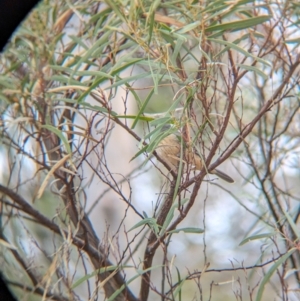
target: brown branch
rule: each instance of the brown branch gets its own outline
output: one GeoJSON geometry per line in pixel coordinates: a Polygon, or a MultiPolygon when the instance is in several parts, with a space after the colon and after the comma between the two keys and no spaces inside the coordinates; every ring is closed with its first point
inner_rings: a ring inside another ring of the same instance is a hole
{"type": "Polygon", "coordinates": [[[214,169],[228,158],[231,156],[231,155],[251,132],[257,123],[262,117],[265,114],[272,108],[274,104],[274,100],[277,99],[284,88],[285,87],[295,71],[300,64],[300,54],[295,59],[295,63],[291,66],[289,71],[287,75],[272,96],[263,106],[260,111],[254,119],[244,127],[237,137],[233,139],[232,143],[230,145],[221,155],[209,168],[210,171],[214,169]]]}
{"type": "Polygon", "coordinates": [[[262,268],[270,264],[275,262],[283,256],[285,255],[285,253],[275,258],[264,263],[246,267],[231,268],[219,269],[208,269],[202,272],[195,272],[191,274],[183,280],[178,282],[174,284],[170,290],[166,293],[166,295],[170,294],[174,289],[184,281],[199,278],[202,274],[211,273],[231,272],[240,271],[251,270],[257,268],[262,268]]]}
{"type": "MultiPolygon", "coordinates": [[[[69,300],[68,298],[51,293],[47,292],[45,294],[45,291],[39,286],[40,282],[35,273],[33,268],[27,265],[27,264],[16,250],[12,249],[8,250],[11,252],[17,261],[22,267],[30,279],[34,286],[34,288],[27,288],[24,284],[14,283],[7,281],[7,283],[12,284],[28,291],[33,292],[41,296],[45,295],[53,300],[58,301],[65,301],[69,300]]],[[[0,230],[0,238],[5,241],[8,242],[7,238],[4,235],[0,230]]]]}
{"type": "MultiPolygon", "coordinates": [[[[152,266],[152,262],[155,254],[155,252],[161,242],[165,236],[165,235],[157,239],[157,235],[153,232],[151,232],[148,241],[144,254],[143,267],[144,270],[149,268],[152,266]]],[[[157,225],[162,226],[170,209],[172,205],[175,190],[176,180],[173,180],[166,198],[163,204],[160,212],[157,218],[157,225]]],[[[147,271],[142,277],[142,281],[139,296],[139,300],[147,300],[148,298],[150,286],[150,281],[151,271],[147,271]]]]}
{"type": "MultiPolygon", "coordinates": [[[[70,235],[67,231],[62,229],[56,224],[43,215],[38,211],[31,206],[24,198],[10,189],[0,184],[0,191],[9,197],[21,207],[24,212],[35,218],[35,220],[39,222],[39,224],[49,229],[55,233],[63,237],[69,237],[70,235]]],[[[104,252],[99,245],[95,246],[92,244],[86,243],[86,239],[76,236],[72,236],[72,242],[76,247],[85,251],[89,256],[91,260],[96,267],[104,267],[113,266],[113,263],[111,263],[104,252]]],[[[122,294],[118,296],[115,300],[121,300],[136,301],[136,299],[129,289],[126,286],[123,278],[119,272],[112,277],[113,281],[109,281],[104,285],[107,285],[106,289],[112,294],[118,289],[124,285],[124,290],[122,294]]],[[[104,272],[99,275],[104,281],[112,273],[110,272],[104,272]]]]}

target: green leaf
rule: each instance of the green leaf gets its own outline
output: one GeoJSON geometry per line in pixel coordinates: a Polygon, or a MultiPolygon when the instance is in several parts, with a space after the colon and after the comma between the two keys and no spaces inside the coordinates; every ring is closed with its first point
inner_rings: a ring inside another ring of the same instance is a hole
{"type": "Polygon", "coordinates": [[[294,233],[299,240],[300,238],[300,231],[298,227],[295,223],[294,221],[288,212],[284,212],[284,213],[286,217],[288,222],[293,230],[294,233]]]}
{"type": "Polygon", "coordinates": [[[188,32],[194,29],[200,25],[201,25],[201,21],[199,20],[200,21],[196,21],[187,25],[186,25],[178,30],[176,30],[177,34],[183,34],[188,32]]]}
{"type": "Polygon", "coordinates": [[[144,78],[148,78],[151,77],[151,72],[144,72],[146,73],[142,73],[127,77],[123,79],[124,78],[121,78],[116,81],[111,85],[110,85],[104,89],[106,90],[110,90],[109,89],[117,87],[126,83],[127,83],[140,79],[144,78]]]}
{"type": "MultiPolygon", "coordinates": [[[[174,203],[170,209],[167,215],[160,232],[160,235],[163,235],[166,231],[167,228],[170,224],[174,216],[174,210],[178,208],[179,202],[174,202],[174,203]]],[[[182,200],[181,200],[180,204],[181,206],[185,204],[185,203],[190,199],[186,198],[182,200]]]]}
{"type": "Polygon", "coordinates": [[[157,266],[153,266],[147,269],[143,270],[138,270],[138,274],[133,277],[130,279],[111,295],[107,301],[111,301],[115,300],[115,299],[125,288],[127,286],[133,281],[137,278],[148,272],[158,268],[161,268],[161,265],[157,266]]]}
{"type": "Polygon", "coordinates": [[[190,227],[186,227],[184,228],[180,228],[169,231],[168,234],[178,233],[182,231],[185,233],[189,233],[198,234],[204,233],[204,230],[200,228],[190,227]]]}
{"type": "Polygon", "coordinates": [[[262,297],[265,286],[269,281],[272,275],[277,269],[280,265],[284,264],[284,262],[298,249],[295,248],[291,249],[287,252],[287,253],[277,260],[265,275],[263,279],[260,284],[255,301],[261,301],[262,299],[262,297]]]}
{"type": "Polygon", "coordinates": [[[80,285],[80,284],[97,275],[100,274],[107,272],[114,271],[121,268],[128,267],[132,267],[130,266],[120,266],[122,267],[114,266],[108,266],[103,268],[97,269],[91,273],[86,275],[82,277],[74,283],[71,287],[71,289],[73,289],[80,285]]]}
{"type": "Polygon", "coordinates": [[[131,129],[134,129],[136,125],[139,120],[139,117],[144,113],[145,109],[149,102],[154,92],[154,88],[153,87],[147,96],[138,113],[135,120],[134,121],[131,127],[131,129]]]}
{"type": "Polygon", "coordinates": [[[181,279],[180,274],[178,268],[176,268],[177,270],[178,281],[179,285],[176,288],[173,294],[174,299],[174,301],[176,297],[179,293],[179,299],[180,301],[182,297],[181,295],[182,291],[182,287],[186,280],[187,276],[185,278],[181,279]]]}
{"type": "Polygon", "coordinates": [[[248,57],[250,57],[257,61],[262,63],[263,64],[270,66],[272,66],[273,65],[269,62],[260,58],[255,56],[242,48],[233,43],[226,41],[218,39],[210,38],[207,39],[213,42],[227,46],[243,54],[248,57]]]}
{"type": "Polygon", "coordinates": [[[123,62],[121,62],[121,58],[118,62],[112,69],[110,73],[110,74],[114,76],[118,74],[122,71],[135,64],[136,64],[141,61],[145,59],[141,58],[137,58],[131,59],[124,61],[125,57],[123,60],[123,62]]]}
{"type": "Polygon", "coordinates": [[[106,0],[104,1],[108,6],[112,7],[111,8],[116,14],[123,22],[127,23],[127,21],[123,13],[119,8],[123,6],[119,5],[118,6],[118,2],[114,0],[106,0]]]}
{"type": "Polygon", "coordinates": [[[82,82],[78,81],[74,79],[72,79],[68,76],[60,75],[54,75],[50,77],[50,80],[53,81],[57,81],[62,84],[73,85],[81,86],[85,86],[86,85],[82,82]]]}
{"type": "Polygon", "coordinates": [[[141,149],[131,158],[129,162],[133,161],[135,159],[143,153],[147,151],[148,145],[145,146],[141,149]]]}
{"type": "MultiPolygon", "coordinates": [[[[243,35],[237,39],[232,42],[232,43],[237,44],[238,44],[242,41],[248,39],[253,36],[257,38],[264,38],[264,35],[256,31],[252,30],[251,33],[247,33],[243,35]]],[[[217,57],[218,57],[223,53],[227,51],[229,51],[227,50],[231,48],[229,47],[224,47],[224,49],[222,49],[219,53],[214,56],[217,57]]]]}
{"type": "Polygon", "coordinates": [[[138,107],[142,106],[142,102],[138,94],[137,93],[129,84],[125,83],[126,88],[131,92],[133,96],[137,103],[138,107]]]}
{"type": "Polygon", "coordinates": [[[245,20],[241,20],[235,21],[230,22],[217,25],[210,26],[205,29],[206,33],[215,31],[238,30],[244,29],[246,28],[250,28],[257,25],[267,21],[271,19],[272,16],[268,15],[263,15],[265,16],[253,17],[245,20]]]}
{"type": "Polygon", "coordinates": [[[152,126],[163,126],[167,124],[174,124],[174,121],[172,117],[168,116],[165,117],[157,118],[150,122],[149,125],[152,126]]]}
{"type": "Polygon", "coordinates": [[[226,3],[225,5],[223,0],[220,1],[214,1],[208,2],[208,5],[204,8],[202,12],[204,13],[205,12],[208,16],[209,17],[213,13],[218,11],[223,12],[221,11],[229,6],[226,3]]]}
{"type": "Polygon", "coordinates": [[[149,26],[148,33],[149,34],[148,39],[148,45],[152,44],[151,43],[153,31],[154,26],[155,22],[154,18],[155,16],[155,14],[153,13],[151,14],[149,14],[148,18],[147,18],[149,26]]]}
{"type": "Polygon", "coordinates": [[[156,0],[154,1],[153,1],[150,7],[147,19],[147,22],[149,26],[148,33],[149,34],[148,41],[148,45],[150,45],[152,38],[153,30],[155,23],[155,15],[156,11],[158,8],[161,2],[161,0],[156,0]]]}
{"type": "MultiPolygon", "coordinates": [[[[206,126],[209,122],[207,119],[205,121],[198,129],[192,142],[192,145],[195,146],[196,142],[200,135],[200,132],[201,134],[204,130],[206,126]]],[[[199,150],[199,154],[201,153],[199,150]]]]}
{"type": "Polygon", "coordinates": [[[145,152],[146,152],[150,153],[148,158],[145,162],[150,158],[151,154],[155,149],[159,143],[162,139],[170,134],[172,130],[171,127],[169,131],[163,133],[161,132],[161,128],[167,123],[172,123],[169,121],[173,119],[171,117],[167,117],[165,118],[160,118],[156,120],[151,121],[149,125],[153,125],[153,123],[157,124],[157,126],[154,130],[147,134],[141,142],[142,143],[150,137],[151,137],[151,139],[150,143],[142,147],[130,160],[130,162],[136,158],[140,155],[145,152]]]}
{"type": "Polygon", "coordinates": [[[90,49],[89,48],[83,41],[85,41],[80,37],[79,37],[72,35],[68,35],[69,38],[75,42],[75,44],[79,45],[86,50],[90,49]]]}
{"type": "Polygon", "coordinates": [[[82,63],[89,63],[90,60],[93,55],[94,52],[99,50],[99,48],[103,48],[105,45],[105,41],[107,44],[107,41],[111,33],[108,29],[92,46],[85,51],[83,56],[81,56],[74,69],[71,75],[70,76],[70,80],[73,79],[74,76],[78,70],[81,66],[82,63]]]}
{"type": "MultiPolygon", "coordinates": [[[[78,103],[80,103],[92,90],[100,85],[106,78],[101,77],[101,78],[97,80],[90,86],[88,90],[83,93],[78,99],[78,103]]],[[[134,64],[142,60],[143,59],[133,59],[131,60],[125,64],[121,66],[118,66],[118,68],[114,68],[111,73],[111,75],[115,75],[133,64],[134,64]]]]}
{"type": "Polygon", "coordinates": [[[1,99],[7,103],[7,104],[11,104],[11,100],[10,99],[5,96],[7,95],[5,95],[0,92],[0,99],[1,99]]]}
{"type": "Polygon", "coordinates": [[[299,44],[300,42],[300,36],[299,38],[287,39],[284,41],[284,43],[289,44],[295,44],[293,43],[299,44]]]}
{"type": "Polygon", "coordinates": [[[11,89],[15,89],[16,88],[16,84],[17,84],[14,79],[11,78],[6,75],[0,75],[0,85],[7,88],[11,89]]]}
{"type": "Polygon", "coordinates": [[[264,73],[264,72],[257,68],[256,67],[242,64],[237,64],[237,66],[243,69],[254,72],[258,75],[262,77],[263,79],[267,80],[269,78],[268,75],[264,73]]]}
{"type": "Polygon", "coordinates": [[[137,119],[137,118],[141,121],[143,121],[150,122],[154,120],[154,118],[152,117],[145,116],[129,115],[116,115],[115,117],[119,118],[130,119],[137,119]]]}
{"type": "Polygon", "coordinates": [[[177,130],[175,127],[171,127],[166,130],[162,130],[165,124],[161,124],[157,126],[153,131],[146,135],[145,139],[149,137],[149,135],[151,135],[151,139],[148,145],[147,152],[151,153],[155,150],[157,146],[160,142],[162,140],[169,135],[177,132],[177,130]]]}
{"type": "Polygon", "coordinates": [[[241,246],[251,241],[265,238],[269,238],[275,235],[277,233],[273,232],[270,232],[272,233],[265,233],[251,236],[244,239],[240,242],[239,246],[241,246]]]}
{"type": "Polygon", "coordinates": [[[145,218],[143,219],[127,231],[129,232],[137,228],[142,226],[147,225],[154,231],[154,233],[158,234],[159,230],[159,225],[157,224],[157,220],[154,218],[145,218]]]}
{"type": "Polygon", "coordinates": [[[107,17],[111,11],[112,11],[110,7],[108,7],[104,9],[99,12],[99,13],[92,15],[91,16],[90,21],[89,19],[90,24],[92,24],[98,20],[104,17],[107,17]]]}
{"type": "Polygon", "coordinates": [[[182,46],[185,41],[186,43],[186,39],[182,38],[180,38],[176,40],[175,46],[171,59],[173,63],[174,61],[174,65],[175,65],[176,59],[178,55],[182,49],[182,46]]]}
{"type": "Polygon", "coordinates": [[[254,0],[238,0],[240,1],[235,1],[234,5],[230,4],[230,9],[228,9],[228,3],[224,1],[221,1],[219,6],[216,6],[217,1],[210,2],[213,4],[212,10],[209,6],[209,5],[205,8],[203,12],[205,11],[207,16],[206,21],[211,20],[218,20],[222,19],[223,20],[228,16],[232,15],[234,12],[238,11],[242,14],[246,14],[249,18],[254,16],[245,13],[246,10],[253,10],[253,6],[241,6],[250,2],[254,2],[254,0]]]}
{"type": "Polygon", "coordinates": [[[109,111],[105,108],[95,105],[92,105],[86,102],[82,102],[80,105],[83,107],[93,110],[93,111],[105,113],[109,114],[115,117],[117,116],[117,113],[113,111],[109,111]]]}
{"type": "Polygon", "coordinates": [[[170,107],[167,111],[166,114],[169,113],[170,113],[175,110],[178,106],[178,105],[184,96],[186,94],[182,93],[184,94],[179,95],[177,98],[170,107]]]}
{"type": "Polygon", "coordinates": [[[58,136],[63,144],[64,144],[66,150],[68,154],[72,154],[70,146],[66,138],[63,134],[62,131],[59,130],[55,127],[51,125],[49,125],[45,124],[47,125],[42,125],[41,128],[44,128],[52,132],[58,136]]]}
{"type": "Polygon", "coordinates": [[[174,293],[174,299],[177,295],[178,293],[179,295],[179,301],[183,300],[182,299],[182,292],[181,288],[184,283],[185,280],[181,280],[181,277],[179,269],[176,266],[177,276],[178,280],[177,281],[179,284],[176,289],[174,293]]]}
{"type": "Polygon", "coordinates": [[[83,76],[91,76],[102,77],[106,79],[112,79],[115,77],[111,76],[105,72],[103,72],[96,70],[95,71],[91,70],[86,70],[84,71],[78,71],[77,70],[76,75],[83,76]]]}

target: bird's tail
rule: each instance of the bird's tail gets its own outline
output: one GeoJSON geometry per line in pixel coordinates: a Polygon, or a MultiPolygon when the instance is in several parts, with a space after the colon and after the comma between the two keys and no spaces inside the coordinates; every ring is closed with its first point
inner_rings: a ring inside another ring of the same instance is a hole
{"type": "Polygon", "coordinates": [[[221,171],[217,169],[215,169],[209,173],[214,174],[216,175],[222,179],[229,183],[234,183],[234,180],[229,176],[221,171]]]}

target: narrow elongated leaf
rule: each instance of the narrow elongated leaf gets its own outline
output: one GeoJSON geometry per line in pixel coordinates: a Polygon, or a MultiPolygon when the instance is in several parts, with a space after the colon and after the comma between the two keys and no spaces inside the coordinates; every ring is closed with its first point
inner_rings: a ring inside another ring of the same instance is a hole
{"type": "MultiPolygon", "coordinates": [[[[178,275],[179,282],[178,280],[179,284],[176,288],[173,294],[174,298],[175,299],[178,294],[179,296],[179,300],[181,300],[181,297],[182,287],[184,284],[186,280],[186,279],[188,276],[185,277],[181,280],[179,276],[178,275]]],[[[177,276],[178,274],[178,269],[177,271],[177,276]]]]}
{"type": "Polygon", "coordinates": [[[109,90],[116,87],[120,86],[126,83],[127,84],[134,81],[144,78],[148,78],[151,77],[151,73],[149,72],[144,72],[146,73],[142,73],[127,77],[123,79],[118,79],[114,84],[110,85],[109,86],[105,88],[105,90],[109,90]]]}
{"type": "Polygon", "coordinates": [[[106,272],[108,272],[116,270],[120,267],[116,266],[108,266],[108,267],[97,269],[91,273],[84,276],[77,280],[71,287],[73,289],[80,285],[80,284],[97,275],[106,272]]]}
{"type": "Polygon", "coordinates": [[[295,44],[293,43],[299,44],[300,42],[300,36],[299,38],[287,39],[284,41],[286,44],[295,44]]]}
{"type": "Polygon", "coordinates": [[[292,218],[288,212],[284,212],[284,213],[286,217],[288,222],[293,230],[294,233],[299,240],[300,238],[300,230],[298,226],[297,226],[292,218]]]}
{"type": "Polygon", "coordinates": [[[174,299],[178,293],[179,296],[179,301],[181,301],[182,294],[181,289],[182,286],[184,282],[184,279],[182,282],[180,272],[178,268],[176,267],[177,274],[178,280],[176,281],[180,284],[179,285],[176,289],[174,293],[174,299]]]}
{"type": "Polygon", "coordinates": [[[117,290],[107,299],[107,301],[111,301],[115,300],[115,299],[125,288],[129,284],[133,281],[141,276],[146,273],[155,269],[160,268],[161,268],[161,265],[157,266],[153,266],[147,269],[143,270],[140,270],[139,269],[138,274],[131,278],[117,290]]]}
{"type": "MultiPolygon", "coordinates": [[[[137,115],[137,117],[134,121],[131,128],[134,129],[138,121],[138,117],[144,113],[145,109],[149,102],[153,94],[154,94],[155,88],[152,88],[148,95],[147,96],[147,97],[143,103],[142,106],[139,111],[137,115]]],[[[160,80],[159,78],[159,83],[161,79],[162,81],[163,76],[161,76],[160,80]]]]}
{"type": "Polygon", "coordinates": [[[175,202],[178,194],[178,190],[180,185],[183,171],[183,152],[184,154],[183,147],[183,141],[181,138],[180,143],[180,155],[178,169],[177,173],[177,177],[174,190],[173,199],[173,203],[175,202]]]}
{"type": "Polygon", "coordinates": [[[146,140],[150,137],[151,137],[151,139],[150,143],[145,146],[142,147],[130,160],[130,162],[136,158],[140,155],[145,152],[149,153],[148,159],[144,162],[146,163],[149,159],[150,158],[152,153],[156,148],[159,143],[162,139],[170,134],[172,130],[171,127],[169,131],[163,133],[162,134],[161,129],[166,123],[171,123],[168,121],[172,119],[169,117],[167,118],[161,118],[159,119],[160,123],[157,123],[157,127],[155,129],[145,136],[142,142],[146,140]]]}
{"type": "MultiPolygon", "coordinates": [[[[162,127],[165,125],[163,124],[159,125],[151,133],[151,141],[149,142],[147,151],[150,153],[151,153],[155,150],[157,146],[160,142],[162,140],[166,137],[173,133],[174,133],[178,130],[176,128],[172,127],[171,127],[165,131],[162,131],[162,127]]],[[[149,135],[148,133],[147,137],[149,135]]]]}
{"type": "Polygon", "coordinates": [[[77,70],[76,75],[83,76],[90,76],[103,77],[107,79],[113,79],[114,77],[110,75],[105,72],[103,72],[96,70],[95,71],[91,70],[87,70],[83,71],[78,71],[77,70]]]}
{"type": "Polygon", "coordinates": [[[182,232],[187,233],[199,234],[204,233],[204,230],[200,228],[190,227],[184,227],[186,228],[181,228],[175,229],[171,231],[168,231],[169,234],[178,233],[182,231],[182,232]]]}
{"type": "Polygon", "coordinates": [[[163,117],[155,119],[148,124],[151,126],[153,126],[164,125],[168,123],[172,124],[173,122],[173,118],[169,116],[165,117],[163,117]]]}
{"type": "Polygon", "coordinates": [[[149,14],[148,19],[149,28],[148,35],[149,33],[148,41],[148,45],[150,45],[152,39],[152,35],[154,26],[154,13],[150,13],[152,14],[149,14]]]}
{"type": "Polygon", "coordinates": [[[178,106],[178,105],[182,99],[182,98],[186,95],[182,94],[181,95],[177,97],[177,98],[170,107],[167,111],[166,114],[169,113],[170,113],[175,110],[178,106]]]}
{"type": "Polygon", "coordinates": [[[106,31],[93,45],[93,46],[87,49],[83,54],[77,63],[76,67],[74,68],[73,72],[70,77],[71,80],[81,66],[82,63],[89,62],[89,61],[92,56],[93,52],[99,49],[99,47],[104,47],[104,41],[105,43],[111,34],[111,32],[110,31],[106,31]]]}
{"type": "Polygon", "coordinates": [[[247,28],[249,28],[267,21],[271,19],[271,15],[264,15],[266,16],[262,16],[250,18],[245,20],[241,20],[235,21],[230,22],[217,25],[210,26],[205,29],[205,33],[217,31],[234,30],[239,30],[247,28]]]}
{"type": "MultiPolygon", "coordinates": [[[[264,35],[256,31],[251,31],[251,33],[247,33],[243,35],[237,39],[232,42],[232,43],[237,44],[238,44],[242,41],[247,39],[252,36],[256,37],[257,38],[264,38],[264,35]]],[[[216,56],[215,54],[215,57],[219,57],[222,53],[226,52],[226,51],[231,48],[230,47],[226,47],[220,51],[216,56]]]]}
{"type": "Polygon", "coordinates": [[[84,83],[82,81],[78,81],[74,79],[72,79],[69,77],[62,75],[54,75],[50,77],[50,80],[53,81],[57,81],[62,84],[72,85],[83,86],[84,86],[84,83]]]}
{"type": "Polygon", "coordinates": [[[152,38],[153,29],[155,24],[155,15],[156,11],[159,6],[161,2],[161,0],[157,0],[153,1],[150,7],[149,12],[147,16],[147,22],[149,26],[148,35],[149,33],[148,41],[148,45],[150,45],[152,38]]]}
{"type": "Polygon", "coordinates": [[[113,111],[108,111],[106,108],[95,105],[92,105],[86,102],[82,102],[80,105],[83,107],[90,109],[97,112],[107,113],[115,117],[116,115],[117,117],[117,113],[113,111]]]}
{"type": "Polygon", "coordinates": [[[223,0],[219,1],[221,0],[217,1],[213,1],[207,3],[209,4],[204,8],[202,12],[204,13],[205,12],[208,16],[209,17],[213,13],[217,11],[223,12],[222,11],[229,6],[227,5],[229,4],[224,4],[224,2],[223,0]]]}
{"type": "Polygon", "coordinates": [[[90,49],[89,48],[83,41],[85,41],[81,38],[73,35],[69,35],[69,38],[75,42],[75,44],[79,45],[86,50],[90,49]]]}
{"type": "Polygon", "coordinates": [[[129,268],[134,268],[133,266],[129,266],[125,265],[127,266],[111,266],[105,267],[98,269],[97,269],[91,273],[88,274],[82,277],[75,282],[71,287],[73,289],[80,285],[82,283],[93,277],[103,273],[120,270],[120,269],[129,268]]]}
{"type": "Polygon", "coordinates": [[[17,85],[17,81],[15,79],[10,77],[6,75],[0,75],[0,85],[7,88],[14,89],[17,85]]]}
{"type": "Polygon", "coordinates": [[[136,64],[142,60],[144,59],[140,58],[137,58],[129,59],[125,61],[124,60],[126,58],[124,58],[122,64],[121,62],[121,58],[118,62],[112,69],[110,73],[110,74],[114,76],[118,74],[129,67],[136,64]]]}
{"type": "Polygon", "coordinates": [[[272,233],[265,233],[251,236],[244,239],[240,242],[239,246],[241,246],[251,241],[257,240],[265,238],[268,238],[273,236],[277,233],[274,232],[270,232],[272,233]]]}
{"type": "Polygon", "coordinates": [[[150,146],[149,148],[149,144],[151,145],[152,142],[150,140],[150,143],[145,145],[144,147],[144,144],[145,140],[149,139],[148,138],[147,136],[150,136],[151,134],[159,136],[160,135],[156,133],[160,131],[160,129],[159,128],[155,128],[157,129],[153,129],[155,130],[151,132],[140,142],[139,148],[141,148],[139,152],[136,154],[134,156],[130,161],[131,161],[137,157],[142,153],[144,152],[148,152],[149,154],[149,159],[151,155],[151,151],[152,147],[150,146]]]}
{"type": "Polygon", "coordinates": [[[149,102],[154,92],[154,88],[152,89],[151,90],[147,96],[138,113],[137,116],[132,125],[131,128],[134,129],[136,125],[139,120],[139,117],[144,113],[145,109],[149,102]]]}
{"type": "Polygon", "coordinates": [[[141,116],[138,117],[137,115],[118,115],[114,117],[118,118],[131,119],[137,119],[137,118],[141,121],[145,121],[150,122],[154,120],[154,118],[153,117],[141,116]]]}
{"type": "Polygon", "coordinates": [[[296,248],[292,248],[294,249],[291,249],[284,255],[273,264],[273,265],[266,274],[261,282],[258,290],[257,295],[255,300],[257,301],[261,301],[262,299],[263,292],[266,284],[270,281],[270,279],[273,274],[277,269],[281,265],[296,251],[296,248]]]}
{"type": "MultiPolygon", "coordinates": [[[[107,79],[108,78],[101,77],[100,79],[96,80],[95,81],[78,99],[78,103],[80,103],[92,90],[100,85],[103,81],[107,79]]],[[[115,75],[124,70],[130,66],[138,62],[143,59],[133,59],[123,65],[118,67],[113,70],[110,75],[115,75]]]]}
{"type": "Polygon", "coordinates": [[[135,159],[141,155],[143,153],[147,151],[148,145],[145,146],[141,149],[131,158],[129,162],[133,161],[135,159]]]}
{"type": "Polygon", "coordinates": [[[46,129],[52,132],[57,135],[64,145],[66,150],[68,154],[72,154],[70,146],[66,138],[60,130],[55,127],[51,125],[42,125],[41,127],[46,129]]]}
{"type": "Polygon", "coordinates": [[[186,33],[194,29],[200,25],[201,23],[201,21],[196,21],[192,23],[191,23],[187,25],[186,25],[178,30],[175,31],[179,34],[181,34],[186,33]]]}
{"type": "Polygon", "coordinates": [[[265,60],[255,56],[242,48],[233,43],[226,41],[218,39],[210,38],[207,39],[213,42],[221,44],[229,47],[243,54],[248,57],[250,57],[257,61],[269,66],[271,66],[271,63],[265,60]]]}
{"type": "Polygon", "coordinates": [[[104,2],[111,8],[122,21],[126,22],[126,19],[123,13],[120,9],[121,5],[118,5],[116,1],[112,0],[105,0],[104,2]]]}
{"type": "Polygon", "coordinates": [[[129,232],[135,229],[144,225],[149,225],[150,229],[151,228],[157,235],[159,231],[159,226],[155,218],[145,218],[143,219],[127,231],[129,232]]]}
{"type": "MultiPolygon", "coordinates": [[[[160,232],[160,235],[163,235],[165,232],[167,228],[170,224],[174,216],[174,212],[176,208],[178,208],[179,203],[178,202],[174,202],[174,203],[170,209],[165,220],[160,232]]],[[[190,199],[186,198],[182,200],[181,199],[180,205],[183,205],[190,199]]]]}
{"type": "Polygon", "coordinates": [[[264,73],[264,72],[257,68],[256,67],[242,64],[238,64],[236,65],[243,69],[254,72],[258,75],[262,77],[263,79],[267,80],[269,78],[267,74],[264,73]]]}
{"type": "Polygon", "coordinates": [[[171,62],[175,62],[172,64],[176,65],[175,64],[176,59],[178,55],[182,49],[182,46],[185,41],[185,39],[181,38],[182,39],[177,39],[175,44],[175,48],[173,52],[171,60],[173,61],[171,62]]]}

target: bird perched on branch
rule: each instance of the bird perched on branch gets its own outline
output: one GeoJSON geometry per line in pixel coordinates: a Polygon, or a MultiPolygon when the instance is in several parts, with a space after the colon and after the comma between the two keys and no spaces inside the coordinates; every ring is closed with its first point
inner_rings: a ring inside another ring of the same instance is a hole
{"type": "MultiPolygon", "coordinates": [[[[185,140],[182,134],[178,132],[172,133],[172,132],[161,140],[158,145],[156,149],[157,154],[167,163],[171,170],[175,170],[178,169],[181,158],[181,148],[182,150],[182,162],[190,166],[190,170],[201,170],[203,167],[203,162],[201,158],[197,153],[193,147],[188,145],[185,140]]],[[[226,174],[221,171],[217,169],[213,169],[215,170],[209,171],[210,174],[214,174],[227,182],[232,183],[235,181],[226,174]]],[[[162,131],[169,131],[171,127],[167,125],[162,128],[162,131]]]]}

